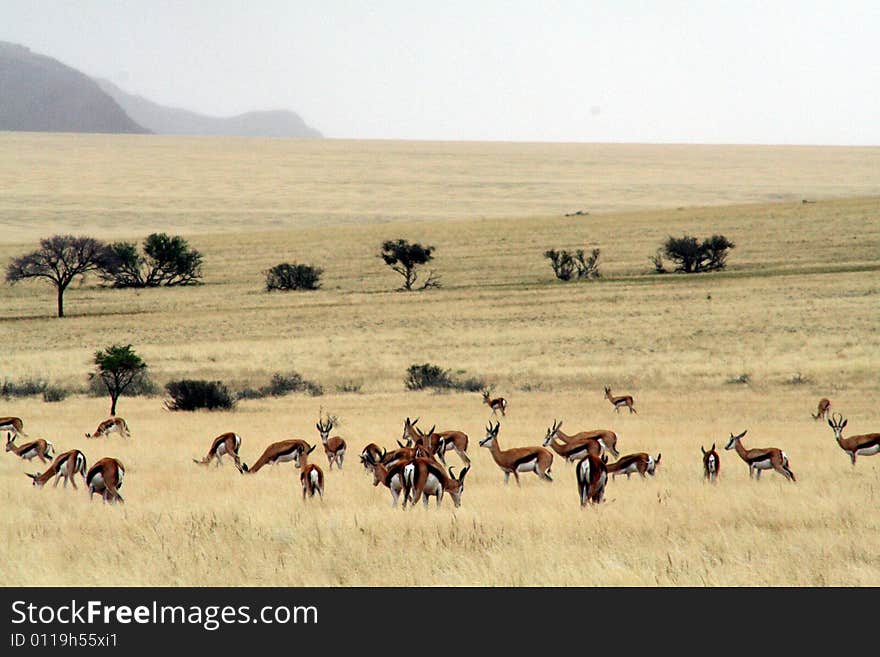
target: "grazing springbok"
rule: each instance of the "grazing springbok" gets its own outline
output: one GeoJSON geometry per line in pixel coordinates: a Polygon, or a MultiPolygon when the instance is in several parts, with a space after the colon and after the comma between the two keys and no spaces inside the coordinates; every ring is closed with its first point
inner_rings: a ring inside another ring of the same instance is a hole
{"type": "Polygon", "coordinates": [[[388,488],[392,496],[392,507],[396,507],[401,492],[404,492],[403,508],[405,507],[408,500],[409,492],[405,487],[403,471],[406,461],[399,461],[388,467],[379,460],[373,460],[373,455],[362,453],[361,460],[365,468],[372,471],[374,476],[373,486],[377,486],[381,483],[388,488]]]}
{"type": "Polygon", "coordinates": [[[200,460],[193,459],[194,462],[201,465],[207,465],[213,458],[216,462],[218,468],[222,463],[221,456],[226,455],[230,456],[233,460],[237,469],[241,472],[243,467],[238,453],[241,445],[241,437],[237,434],[233,432],[227,432],[218,436],[213,440],[210,448],[206,456],[200,460]]]}
{"type": "Polygon", "coordinates": [[[553,426],[547,430],[543,444],[544,447],[550,447],[568,462],[573,462],[582,458],[588,454],[599,456],[603,454],[605,447],[605,443],[600,439],[589,437],[584,437],[576,439],[572,439],[568,442],[556,443],[557,437],[561,423],[554,422],[553,426]]]}
{"type": "Polygon", "coordinates": [[[299,439],[290,439],[270,444],[250,469],[247,464],[242,462],[240,472],[248,474],[254,474],[267,464],[275,464],[283,462],[295,461],[295,453],[299,450],[308,450],[312,447],[306,441],[299,439]]]}
{"type": "Polygon", "coordinates": [[[313,446],[307,450],[297,449],[294,453],[294,457],[296,466],[301,469],[300,479],[302,487],[303,500],[305,500],[307,496],[314,497],[316,493],[323,499],[324,485],[324,475],[320,467],[314,464],[308,463],[308,455],[316,448],[313,446]]]}
{"type": "Polygon", "coordinates": [[[120,461],[111,457],[106,457],[95,463],[88,471],[86,475],[86,482],[91,500],[95,493],[101,493],[105,503],[125,503],[119,492],[122,485],[125,472],[124,467],[120,461]]]}
{"type": "Polygon", "coordinates": [[[413,507],[422,499],[427,508],[429,501],[429,496],[435,496],[438,508],[445,493],[449,493],[456,508],[461,506],[461,497],[464,486],[464,479],[470,467],[465,467],[458,478],[455,478],[451,465],[448,473],[434,460],[419,457],[403,465],[404,484],[411,497],[413,507]]]}
{"type": "Polygon", "coordinates": [[[827,398],[823,398],[819,401],[817,409],[817,413],[811,415],[815,421],[816,420],[826,418],[829,411],[831,407],[831,401],[827,398]]]}
{"type": "Polygon", "coordinates": [[[14,443],[18,435],[8,431],[5,451],[13,453],[23,459],[30,461],[35,457],[39,458],[41,462],[45,463],[51,461],[54,445],[49,441],[42,439],[37,439],[24,444],[17,448],[14,443]]]}
{"type": "Polygon", "coordinates": [[[370,443],[365,446],[361,453],[361,462],[365,469],[371,470],[369,463],[379,463],[386,452],[375,443],[370,443]]]}
{"type": "Polygon", "coordinates": [[[519,472],[534,472],[541,480],[552,482],[553,480],[550,474],[553,458],[553,453],[542,446],[513,448],[502,451],[498,442],[498,433],[501,425],[497,422],[493,428],[491,421],[487,427],[487,435],[480,443],[480,447],[487,447],[496,463],[504,473],[506,485],[512,472],[519,487],[519,472]]]}
{"type": "Polygon", "coordinates": [[[741,439],[747,432],[747,430],[736,436],[731,433],[730,438],[725,448],[727,450],[735,449],[740,458],[748,465],[750,478],[754,477],[759,481],[762,470],[773,469],[792,482],[796,481],[795,474],[790,470],[788,457],[782,450],[775,448],[762,448],[746,449],[742,444],[741,439]]]}
{"type": "Polygon", "coordinates": [[[603,501],[605,487],[607,483],[607,474],[606,457],[600,458],[590,454],[579,461],[576,467],[576,476],[581,507],[585,507],[588,503],[597,504],[603,501]]]}
{"type": "Polygon", "coordinates": [[[488,389],[482,389],[483,403],[487,404],[492,410],[493,416],[497,416],[497,412],[500,411],[503,417],[505,416],[508,403],[506,399],[502,397],[495,398],[491,398],[491,391],[488,389]]]}
{"type": "Polygon", "coordinates": [[[620,408],[624,406],[629,408],[630,413],[637,413],[633,405],[633,399],[630,395],[620,396],[612,396],[611,390],[609,386],[605,386],[605,396],[613,405],[616,412],[619,412],[620,408]]]}
{"type": "Polygon", "coordinates": [[[48,469],[42,473],[26,473],[33,481],[33,486],[42,487],[51,479],[55,479],[53,487],[57,488],[60,479],[64,478],[64,487],[67,488],[68,480],[76,490],[75,474],[80,474],[86,480],[87,461],[85,456],[80,450],[74,449],[58,455],[48,469]]]}
{"type": "Polygon", "coordinates": [[[12,431],[17,436],[28,437],[23,431],[23,421],[18,417],[13,417],[0,417],[0,431],[12,431]]]}
{"type": "Polygon", "coordinates": [[[553,431],[553,437],[558,439],[564,443],[569,443],[578,442],[587,438],[591,438],[599,441],[603,449],[607,449],[615,458],[619,457],[619,453],[617,449],[617,437],[616,433],[610,430],[599,429],[595,430],[584,431],[571,435],[565,434],[561,429],[562,421],[557,422],[554,420],[555,431],[553,431]]]}
{"type": "Polygon", "coordinates": [[[703,457],[704,478],[711,483],[715,483],[720,471],[720,458],[716,451],[716,446],[714,442],[708,451],[701,446],[701,450],[703,457]]]}
{"type": "Polygon", "coordinates": [[[328,467],[330,471],[335,462],[338,469],[342,468],[344,458],[346,450],[346,444],[345,440],[338,436],[330,437],[330,432],[338,422],[337,417],[328,415],[326,423],[319,413],[319,420],[316,425],[329,463],[328,467]]]}
{"type": "Polygon", "coordinates": [[[86,439],[104,437],[113,432],[117,432],[125,438],[130,438],[130,432],[127,423],[123,418],[114,416],[107,419],[99,424],[94,434],[89,433],[85,433],[86,439]]]}
{"type": "Polygon", "coordinates": [[[406,417],[402,439],[407,441],[406,446],[421,443],[432,455],[436,455],[445,466],[445,453],[451,450],[455,451],[459,457],[466,465],[470,465],[470,459],[466,452],[470,438],[464,432],[453,430],[435,432],[433,427],[428,433],[423,433],[416,426],[418,418],[412,421],[406,417]]]}
{"type": "Polygon", "coordinates": [[[857,435],[847,438],[843,438],[842,432],[848,421],[839,414],[835,414],[828,421],[829,426],[833,429],[835,438],[839,446],[850,456],[852,465],[855,466],[856,462],[856,456],[861,455],[866,456],[880,453],[880,433],[876,433],[857,435]]]}
{"type": "Polygon", "coordinates": [[[606,464],[608,473],[612,474],[612,478],[616,478],[616,476],[625,474],[629,480],[631,474],[637,472],[642,478],[646,478],[646,474],[654,476],[657,468],[661,459],[662,454],[658,453],[656,457],[652,456],[647,453],[636,453],[620,457],[616,462],[606,464]]]}

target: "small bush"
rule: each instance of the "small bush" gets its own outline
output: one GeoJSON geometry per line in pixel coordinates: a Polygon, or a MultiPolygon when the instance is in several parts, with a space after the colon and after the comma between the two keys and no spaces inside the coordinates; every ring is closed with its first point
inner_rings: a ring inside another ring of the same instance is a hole
{"type": "Polygon", "coordinates": [[[685,235],[679,238],[668,236],[662,247],[662,254],[659,250],[653,259],[657,273],[666,272],[662,262],[663,254],[676,264],[675,271],[686,273],[695,273],[717,271],[725,268],[729,250],[735,248],[735,244],[722,235],[714,235],[699,242],[697,238],[689,235],[685,235]]]}
{"type": "Polygon", "coordinates": [[[727,379],[726,383],[734,385],[739,384],[743,385],[747,385],[751,382],[750,374],[746,373],[742,373],[738,376],[727,379]]]}
{"type": "Polygon", "coordinates": [[[48,383],[41,379],[24,379],[17,382],[5,380],[0,385],[0,396],[6,398],[31,396],[41,394],[47,389],[48,383]]]}
{"type": "Polygon", "coordinates": [[[218,381],[192,380],[180,380],[167,383],[165,389],[172,399],[164,403],[167,409],[174,411],[191,411],[204,408],[210,410],[218,409],[229,410],[234,409],[235,401],[224,384],[218,381]]]}
{"type": "Polygon", "coordinates": [[[277,397],[298,392],[304,392],[313,396],[319,396],[323,394],[323,389],[320,384],[306,379],[299,373],[293,371],[286,373],[274,373],[271,378],[269,384],[256,389],[251,387],[247,387],[238,391],[235,395],[236,399],[259,399],[272,396],[277,397]]]}
{"type": "Polygon", "coordinates": [[[813,383],[814,381],[808,377],[803,376],[799,371],[793,376],[785,381],[784,383],[788,385],[808,385],[813,383]]]}
{"type": "Polygon", "coordinates": [[[405,383],[408,390],[419,390],[428,388],[479,392],[487,386],[482,378],[477,377],[457,378],[448,371],[439,366],[428,363],[423,364],[413,364],[408,368],[405,383]]]}
{"type": "Polygon", "coordinates": [[[559,280],[568,281],[573,278],[582,279],[596,279],[601,277],[598,261],[601,253],[600,249],[594,248],[588,257],[583,249],[579,249],[573,254],[566,250],[558,251],[552,248],[544,253],[544,257],[549,259],[555,275],[559,280]]]}
{"type": "Polygon", "coordinates": [[[48,403],[64,401],[69,393],[68,389],[56,386],[48,386],[43,392],[43,401],[48,403]]]}
{"type": "Polygon", "coordinates": [[[354,381],[343,381],[335,386],[336,392],[341,393],[353,393],[357,394],[361,393],[362,389],[362,383],[354,381]]]}
{"type": "Polygon", "coordinates": [[[266,291],[280,290],[284,291],[297,290],[315,290],[320,288],[320,278],[323,273],[322,269],[308,265],[300,264],[281,263],[273,267],[266,272],[266,291]]]}

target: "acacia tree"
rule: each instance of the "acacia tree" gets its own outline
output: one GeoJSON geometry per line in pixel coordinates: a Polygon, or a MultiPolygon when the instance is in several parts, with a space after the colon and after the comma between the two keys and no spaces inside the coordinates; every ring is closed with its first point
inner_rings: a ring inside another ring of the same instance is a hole
{"type": "MultiPolygon", "coordinates": [[[[430,262],[433,258],[434,246],[424,246],[419,243],[410,243],[404,239],[384,241],[382,245],[382,250],[379,256],[394,271],[400,274],[404,279],[403,290],[411,291],[419,276],[418,268],[430,262]]],[[[440,287],[439,277],[435,276],[431,270],[420,289],[426,289],[432,287],[440,287]]]]}
{"type": "Polygon", "coordinates": [[[6,280],[12,284],[26,279],[37,278],[47,279],[55,286],[57,294],[57,314],[59,318],[64,316],[63,297],[65,290],[76,277],[81,277],[91,271],[99,270],[109,263],[110,255],[107,245],[91,237],[67,235],[57,235],[40,240],[40,249],[16,258],[7,267],[6,280]]]}
{"type": "Polygon", "coordinates": [[[96,351],[94,357],[95,371],[89,374],[89,378],[99,378],[106,387],[111,398],[111,405],[110,414],[115,416],[117,401],[126,388],[145,374],[147,367],[146,363],[133,351],[132,345],[113,345],[103,350],[96,351]]]}
{"type": "Polygon", "coordinates": [[[180,236],[170,236],[164,233],[152,233],[143,242],[143,255],[139,255],[136,244],[128,242],[120,242],[109,245],[111,257],[106,267],[102,268],[101,275],[102,279],[118,288],[134,288],[187,285],[200,283],[201,275],[202,254],[189,246],[188,242],[180,236]]]}
{"type": "MultiPolygon", "coordinates": [[[[663,254],[676,264],[675,271],[686,273],[696,273],[720,270],[725,268],[729,249],[735,248],[735,244],[722,235],[713,235],[700,242],[696,237],[685,235],[679,238],[669,236],[663,244],[663,254]]],[[[658,273],[665,271],[659,251],[652,260],[658,273]]]]}

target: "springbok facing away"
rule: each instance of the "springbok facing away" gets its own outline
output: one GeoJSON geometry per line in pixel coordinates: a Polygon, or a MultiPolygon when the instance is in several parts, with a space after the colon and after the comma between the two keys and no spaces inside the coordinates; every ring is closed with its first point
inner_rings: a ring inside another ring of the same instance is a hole
{"type": "Polygon", "coordinates": [[[308,442],[300,439],[290,439],[269,444],[251,469],[246,463],[242,462],[240,470],[243,474],[254,474],[267,464],[275,464],[283,462],[295,461],[295,453],[299,450],[309,450],[311,447],[308,442]]]}
{"type": "Polygon", "coordinates": [[[64,478],[64,488],[66,488],[69,480],[74,489],[78,489],[74,478],[78,472],[86,482],[86,473],[87,463],[85,455],[77,449],[73,449],[57,456],[54,461],[44,473],[26,473],[31,478],[34,486],[43,487],[48,481],[54,477],[53,487],[57,488],[60,479],[64,478]]]}
{"type": "Polygon", "coordinates": [[[42,439],[37,439],[24,444],[19,447],[15,446],[14,441],[16,440],[17,434],[8,431],[5,452],[12,452],[21,458],[30,461],[35,457],[39,458],[41,462],[45,463],[51,461],[54,445],[49,441],[42,439]]]}
{"type": "Polygon", "coordinates": [[[295,451],[294,456],[296,466],[301,469],[300,479],[302,487],[303,501],[307,496],[314,497],[316,493],[323,499],[324,485],[324,475],[320,467],[314,464],[308,463],[308,455],[316,448],[313,446],[307,450],[299,449],[295,451]]]}
{"type": "Polygon", "coordinates": [[[10,431],[14,433],[17,438],[17,436],[28,437],[23,431],[23,421],[18,417],[13,417],[0,417],[0,431],[10,431]]]}
{"type": "Polygon", "coordinates": [[[378,486],[380,482],[388,488],[392,496],[392,507],[396,507],[401,492],[405,492],[403,503],[404,509],[408,500],[409,492],[405,487],[403,471],[406,461],[399,461],[391,466],[387,466],[379,460],[373,460],[373,454],[361,453],[361,461],[365,468],[372,471],[374,476],[373,487],[378,486]]]}
{"type": "Polygon", "coordinates": [[[605,396],[613,405],[616,412],[619,412],[620,408],[624,406],[629,408],[630,413],[637,413],[633,405],[633,399],[630,395],[620,396],[612,396],[610,387],[605,385],[605,396]]]}
{"type": "Polygon", "coordinates": [[[796,481],[795,474],[790,470],[788,457],[782,450],[775,448],[762,448],[746,449],[742,444],[741,439],[747,432],[747,430],[736,436],[731,433],[730,438],[725,448],[727,450],[735,449],[737,453],[749,467],[750,478],[754,477],[759,481],[762,470],[774,469],[792,482],[796,481]]]}
{"type": "Polygon", "coordinates": [[[605,487],[607,483],[607,468],[606,464],[607,456],[601,459],[594,455],[589,454],[579,461],[576,467],[576,476],[580,501],[582,508],[589,503],[596,504],[603,502],[605,487]]]}
{"type": "Polygon", "coordinates": [[[492,410],[493,416],[497,416],[497,413],[500,409],[502,416],[505,416],[508,403],[506,399],[502,397],[494,398],[490,398],[491,392],[489,389],[482,389],[483,403],[487,404],[492,410]]]}
{"type": "Polygon", "coordinates": [[[233,432],[227,432],[218,436],[213,440],[210,448],[206,456],[200,460],[193,459],[194,462],[201,465],[207,465],[213,458],[216,462],[218,468],[222,463],[221,456],[228,455],[233,459],[237,469],[241,472],[244,470],[238,454],[241,444],[241,437],[237,434],[233,432]]]}
{"type": "Polygon", "coordinates": [[[104,437],[113,432],[117,432],[125,438],[130,438],[130,432],[126,422],[122,417],[115,416],[107,419],[99,424],[94,434],[89,433],[85,433],[86,439],[104,437]]]}
{"type": "Polygon", "coordinates": [[[105,503],[125,503],[119,491],[122,485],[125,472],[124,467],[120,461],[111,457],[106,457],[95,463],[88,471],[86,478],[86,482],[91,500],[95,493],[101,493],[105,503]]]}
{"type": "Polygon", "coordinates": [[[657,468],[661,459],[662,454],[658,453],[656,457],[652,456],[647,453],[636,453],[623,456],[613,463],[606,463],[607,472],[612,474],[612,478],[616,478],[616,476],[625,474],[629,480],[631,474],[637,472],[642,478],[646,478],[646,474],[654,476],[657,468]]]}
{"type": "Polygon", "coordinates": [[[826,398],[821,398],[818,404],[817,413],[815,414],[810,413],[814,420],[826,418],[829,411],[831,407],[831,401],[826,398]]]}
{"type": "Polygon", "coordinates": [[[434,427],[426,433],[422,433],[416,426],[418,418],[412,421],[407,417],[405,422],[402,439],[407,441],[406,447],[420,443],[429,451],[432,456],[436,455],[445,467],[445,453],[451,450],[455,451],[459,457],[467,466],[471,463],[466,451],[470,439],[463,431],[451,430],[439,432],[434,431],[434,427]]]}
{"type": "Polygon", "coordinates": [[[856,456],[861,455],[866,456],[880,453],[880,433],[865,434],[852,436],[848,438],[843,438],[842,433],[848,422],[841,414],[835,414],[828,421],[829,426],[833,429],[835,438],[839,446],[850,456],[852,465],[855,466],[856,462],[856,456]]]}
{"type": "Polygon", "coordinates": [[[346,450],[346,441],[339,436],[329,437],[330,432],[337,423],[336,417],[328,415],[327,422],[323,421],[319,413],[319,420],[316,425],[329,463],[328,467],[330,471],[336,462],[337,468],[341,470],[346,450]]]}
{"type": "Polygon", "coordinates": [[[458,478],[454,477],[453,469],[450,465],[448,475],[435,461],[425,458],[417,458],[403,466],[404,484],[412,499],[411,507],[415,506],[421,497],[426,508],[429,503],[429,496],[436,496],[437,507],[440,506],[444,493],[449,493],[456,508],[461,507],[461,497],[464,486],[464,479],[470,468],[469,466],[464,468],[458,478]]]}
{"type": "Polygon", "coordinates": [[[498,440],[498,433],[501,425],[497,422],[493,428],[491,421],[487,427],[487,435],[480,443],[480,447],[488,447],[496,464],[503,470],[505,477],[505,484],[509,483],[509,477],[512,472],[519,487],[519,472],[533,472],[542,480],[552,482],[553,480],[550,474],[553,458],[553,454],[544,447],[524,447],[501,450],[498,440]]]}
{"type": "Polygon", "coordinates": [[[704,478],[711,483],[716,483],[718,475],[720,471],[720,458],[716,451],[716,446],[714,442],[708,451],[701,446],[701,450],[703,457],[704,478]]]}

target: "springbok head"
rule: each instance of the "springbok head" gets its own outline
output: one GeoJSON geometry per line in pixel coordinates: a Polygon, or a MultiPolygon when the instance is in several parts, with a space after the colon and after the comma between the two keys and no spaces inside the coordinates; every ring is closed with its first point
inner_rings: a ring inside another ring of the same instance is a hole
{"type": "Polygon", "coordinates": [[[556,437],[558,432],[562,425],[562,421],[558,421],[554,420],[552,427],[548,429],[545,438],[543,445],[546,446],[550,445],[551,441],[556,437]]]}
{"type": "Polygon", "coordinates": [[[731,432],[727,445],[725,446],[725,450],[729,450],[734,449],[736,442],[746,435],[747,429],[740,434],[735,436],[731,432]]]}
{"type": "Polygon", "coordinates": [[[480,441],[480,447],[487,447],[491,448],[495,442],[500,428],[500,422],[496,422],[493,428],[491,421],[490,421],[486,428],[487,432],[485,438],[480,441]]]}
{"type": "Polygon", "coordinates": [[[840,440],[842,439],[842,432],[849,420],[843,418],[842,414],[834,413],[828,421],[829,426],[833,429],[834,433],[835,439],[840,440]]]}
{"type": "Polygon", "coordinates": [[[470,466],[465,467],[457,478],[454,476],[453,467],[449,466],[449,476],[455,483],[448,490],[453,500],[455,507],[461,507],[461,496],[463,492],[465,475],[466,476],[470,469],[470,466]]]}

